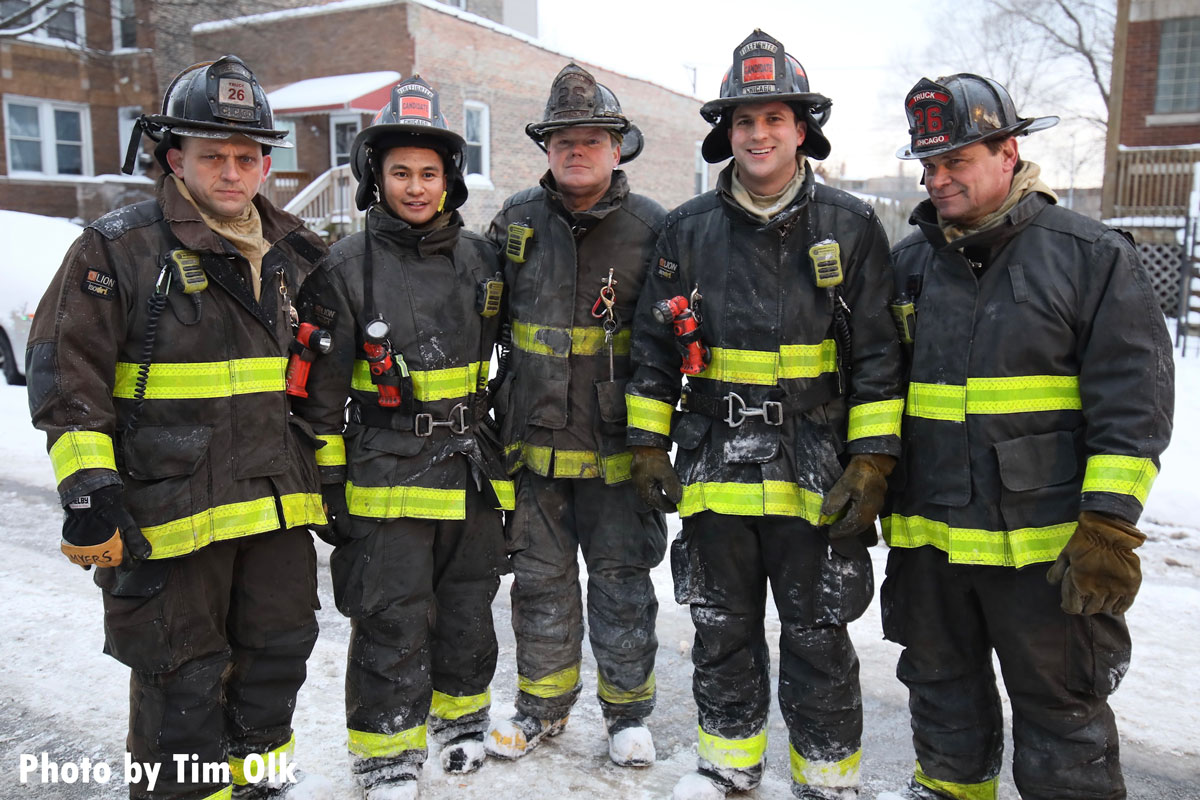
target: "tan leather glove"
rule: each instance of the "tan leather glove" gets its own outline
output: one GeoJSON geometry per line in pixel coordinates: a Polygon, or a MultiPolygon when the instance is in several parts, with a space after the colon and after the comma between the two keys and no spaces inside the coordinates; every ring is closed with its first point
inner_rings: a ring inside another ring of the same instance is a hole
{"type": "Polygon", "coordinates": [[[667,451],[661,448],[646,446],[631,446],[632,458],[631,472],[636,491],[640,499],[649,507],[664,512],[674,512],[682,498],[682,486],[671,464],[667,451]]]}
{"type": "Polygon", "coordinates": [[[1127,521],[1098,512],[1082,511],[1079,516],[1078,526],[1046,576],[1051,584],[1061,582],[1062,592],[1061,608],[1067,613],[1089,615],[1101,612],[1116,614],[1124,613],[1133,603],[1141,583],[1140,559],[1133,551],[1145,541],[1145,535],[1127,521]]]}
{"type": "Polygon", "coordinates": [[[887,487],[886,479],[895,467],[896,461],[895,457],[883,454],[855,454],[841,476],[827,494],[821,508],[821,514],[829,516],[836,515],[844,509],[846,514],[829,526],[829,538],[834,539],[854,536],[872,526],[884,504],[887,487]]]}

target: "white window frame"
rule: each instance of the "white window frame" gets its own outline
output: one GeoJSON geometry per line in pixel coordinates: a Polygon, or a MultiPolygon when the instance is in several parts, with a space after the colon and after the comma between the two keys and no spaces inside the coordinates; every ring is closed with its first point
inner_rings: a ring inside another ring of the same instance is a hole
{"type": "MultiPolygon", "coordinates": [[[[336,140],[336,128],[338,124],[347,123],[355,123],[357,132],[361,132],[363,128],[362,115],[356,112],[354,113],[343,113],[331,114],[329,118],[329,163],[332,168],[338,166],[336,140]]],[[[353,156],[348,150],[347,155],[353,156]]]]}
{"type": "MultiPolygon", "coordinates": [[[[80,0],[73,9],[64,12],[74,16],[76,36],[75,41],[59,38],[50,34],[47,25],[42,25],[33,31],[23,34],[19,38],[70,47],[86,47],[86,36],[85,17],[82,0],[80,0]]],[[[45,20],[52,10],[48,6],[44,6],[33,13],[30,19],[22,23],[20,27],[45,20]]]]}
{"type": "MultiPolygon", "coordinates": [[[[464,135],[467,129],[466,119],[469,112],[476,111],[480,113],[480,133],[481,141],[466,143],[480,146],[480,161],[481,171],[464,175],[468,186],[474,186],[486,188],[492,188],[492,183],[490,179],[490,109],[488,105],[480,101],[469,100],[464,102],[463,128],[464,135]]],[[[466,165],[464,156],[464,170],[466,165]]]]}
{"type": "MultiPolygon", "coordinates": [[[[135,34],[135,44],[132,46],[126,46],[121,44],[121,23],[123,19],[121,15],[121,7],[123,0],[111,0],[112,36],[112,51],[129,51],[138,49],[136,42],[136,31],[135,34]]],[[[136,0],[129,0],[134,3],[134,7],[132,16],[135,21],[135,32],[137,23],[136,8],[136,0]]]]}
{"type": "Polygon", "coordinates": [[[8,175],[16,177],[71,178],[80,176],[58,173],[54,119],[54,110],[74,111],[80,113],[82,177],[94,175],[90,114],[90,107],[86,104],[17,95],[4,94],[2,98],[5,129],[5,152],[8,175]],[[12,169],[11,134],[12,127],[8,120],[10,103],[35,106],[38,110],[43,171],[16,170],[12,169]]]}

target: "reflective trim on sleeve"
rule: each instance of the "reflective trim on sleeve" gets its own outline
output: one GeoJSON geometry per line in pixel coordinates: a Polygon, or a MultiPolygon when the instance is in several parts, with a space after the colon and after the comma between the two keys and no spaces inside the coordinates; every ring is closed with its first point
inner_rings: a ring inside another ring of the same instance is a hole
{"type": "Polygon", "coordinates": [[[1083,492],[1101,491],[1132,496],[1144,505],[1159,471],[1150,459],[1129,456],[1109,455],[1095,455],[1088,458],[1082,489],[1083,492]]]}
{"type": "Polygon", "coordinates": [[[545,699],[563,696],[574,690],[580,684],[580,664],[575,665],[535,680],[518,674],[518,690],[527,694],[545,699]]]}
{"type": "Polygon", "coordinates": [[[1075,521],[1050,526],[1027,528],[1010,531],[993,531],[981,529],[952,528],[945,523],[923,517],[893,514],[881,519],[884,538],[891,547],[914,548],[930,544],[948,554],[950,563],[1017,567],[1054,561],[1078,525],[1075,521]]]}
{"type": "Polygon", "coordinates": [[[348,729],[347,747],[352,754],[360,758],[375,758],[396,756],[402,753],[415,750],[425,750],[427,746],[426,725],[424,724],[393,734],[372,733],[348,729]]]}
{"type": "Polygon", "coordinates": [[[57,485],[79,470],[93,468],[106,469],[116,471],[113,441],[107,434],[93,431],[76,431],[64,432],[48,450],[57,485]]]}
{"type": "Polygon", "coordinates": [[[698,728],[698,757],[717,767],[739,769],[752,768],[762,763],[767,745],[767,735],[765,729],[754,736],[743,739],[728,739],[715,735],[706,733],[702,728],[698,728]]]}
{"type": "Polygon", "coordinates": [[[917,783],[956,800],[998,800],[998,777],[977,783],[955,783],[933,779],[924,773],[918,760],[914,770],[914,777],[917,783]]]}
{"type": "MultiPolygon", "coordinates": [[[[607,355],[606,333],[602,327],[594,326],[570,329],[526,323],[518,321],[513,323],[512,333],[514,346],[523,351],[544,356],[563,357],[570,355],[592,356],[602,354],[607,355]],[[553,348],[546,339],[558,339],[565,345],[568,335],[571,343],[569,353],[561,348],[553,348]]],[[[626,328],[617,332],[613,338],[613,350],[615,355],[626,355],[630,354],[631,330],[626,328]]]]}
{"type": "Polygon", "coordinates": [[[466,493],[464,489],[440,489],[410,486],[363,487],[348,481],[346,485],[347,502],[350,513],[356,516],[379,519],[414,518],[452,520],[466,519],[466,493]]]}
{"type": "Polygon", "coordinates": [[[319,434],[315,437],[326,445],[316,451],[316,464],[323,467],[346,466],[346,451],[344,437],[339,434],[323,435],[319,434]]]}
{"type": "Polygon", "coordinates": [[[674,407],[667,403],[627,393],[625,396],[627,412],[627,426],[666,436],[670,435],[671,423],[674,407]]]}
{"type": "Polygon", "coordinates": [[[860,404],[849,409],[849,416],[847,440],[852,440],[869,437],[884,436],[900,436],[904,402],[901,398],[860,404]]]}
{"type": "Polygon", "coordinates": [[[859,776],[862,753],[861,749],[838,761],[821,761],[809,760],[800,755],[790,743],[789,745],[791,773],[794,783],[833,788],[850,788],[859,786],[859,776]]]}
{"type": "MultiPolygon", "coordinates": [[[[422,370],[410,369],[409,374],[413,383],[413,397],[420,402],[431,402],[439,400],[464,398],[477,390],[481,374],[486,375],[486,368],[481,371],[481,362],[474,362],[467,366],[433,370],[422,370]]],[[[371,392],[377,391],[376,385],[372,381],[369,362],[363,359],[356,359],[354,365],[351,380],[351,388],[358,391],[371,392]]]]}
{"type": "Polygon", "coordinates": [[[833,521],[836,517],[820,514],[823,495],[803,488],[793,482],[767,480],[760,484],[728,482],[700,482],[684,486],[682,500],[678,507],[678,513],[684,517],[708,510],[723,514],[747,516],[761,516],[766,515],[799,517],[813,525],[825,525],[833,521]]]}
{"type": "Polygon", "coordinates": [[[489,688],[480,694],[469,696],[456,696],[445,694],[436,690],[433,691],[430,713],[434,716],[443,720],[457,720],[465,716],[482,711],[490,707],[491,697],[489,688]]]}
{"type": "Polygon", "coordinates": [[[1074,410],[1082,409],[1077,376],[1032,375],[1006,377],[968,378],[966,386],[910,382],[906,412],[910,416],[943,421],[964,422],[967,415],[985,415],[1074,410]]]}
{"type": "Polygon", "coordinates": [[[612,704],[630,704],[654,699],[656,690],[656,678],[652,671],[648,679],[641,685],[630,690],[623,690],[611,684],[598,674],[597,679],[597,693],[600,699],[612,704]]]}
{"type": "MultiPolygon", "coordinates": [[[[207,399],[262,392],[281,392],[285,390],[286,359],[281,357],[261,357],[212,362],[151,363],[144,396],[148,400],[189,399],[207,399]]],[[[135,396],[139,363],[117,362],[113,397],[131,399],[135,396]]]]}
{"type": "Polygon", "coordinates": [[[513,480],[501,479],[491,479],[490,483],[500,503],[499,509],[509,511],[515,510],[515,486],[513,480]]]}
{"type": "MultiPolygon", "coordinates": [[[[246,786],[249,782],[245,772],[245,761],[253,754],[246,754],[246,756],[240,757],[229,756],[227,760],[229,765],[231,780],[235,786],[246,786]]],[[[295,737],[293,733],[289,741],[277,748],[257,754],[262,757],[264,765],[268,762],[268,757],[273,753],[276,757],[276,763],[280,763],[280,757],[286,756],[288,761],[292,761],[295,747],[295,737]]]]}

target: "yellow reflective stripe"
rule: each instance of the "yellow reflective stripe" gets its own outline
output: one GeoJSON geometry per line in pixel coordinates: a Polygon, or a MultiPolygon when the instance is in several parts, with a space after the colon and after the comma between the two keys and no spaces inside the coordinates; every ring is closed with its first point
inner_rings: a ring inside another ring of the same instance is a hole
{"type": "MultiPolygon", "coordinates": [[[[548,356],[566,357],[568,352],[558,352],[547,344],[542,336],[544,332],[550,332],[549,338],[561,339],[565,345],[565,337],[569,335],[571,343],[570,354],[586,356],[602,354],[607,355],[608,350],[605,331],[602,327],[562,328],[534,324],[517,321],[513,325],[513,345],[519,349],[531,353],[548,356]]],[[[615,355],[628,355],[630,351],[631,331],[627,328],[617,332],[613,338],[613,351],[615,355]]]]}
{"type": "Polygon", "coordinates": [[[601,471],[606,484],[614,484],[623,482],[631,479],[632,453],[627,451],[601,458],[601,471]]]}
{"type": "Polygon", "coordinates": [[[510,472],[526,467],[538,475],[551,476],[551,464],[553,468],[552,477],[586,479],[602,477],[610,485],[630,480],[631,474],[632,453],[627,451],[607,456],[600,456],[596,451],[582,450],[555,450],[551,447],[515,442],[505,447],[506,459],[514,453],[519,454],[510,472]]]}
{"type": "Polygon", "coordinates": [[[1004,531],[950,527],[946,523],[917,516],[904,516],[893,514],[881,520],[884,537],[890,546],[910,548],[931,545],[947,553],[951,563],[1022,567],[1030,564],[1054,561],[1075,530],[1077,523],[1073,521],[1061,524],[1004,531]]]}
{"type": "Polygon", "coordinates": [[[1034,375],[996,378],[967,378],[966,414],[1001,414],[1064,410],[1078,410],[1082,408],[1077,376],[1034,375]]]}
{"type": "Polygon", "coordinates": [[[959,385],[948,385],[910,382],[908,392],[905,413],[910,416],[928,419],[965,422],[966,387],[959,385]]]}
{"type": "Polygon", "coordinates": [[[410,486],[364,487],[348,481],[346,487],[348,509],[352,515],[379,519],[414,518],[453,520],[466,519],[466,492],[462,489],[440,489],[410,486]]]}
{"type": "Polygon", "coordinates": [[[490,483],[500,503],[499,509],[510,511],[515,510],[515,487],[512,480],[502,479],[491,479],[490,483]]]}
{"type": "Polygon", "coordinates": [[[1099,491],[1130,495],[1144,505],[1159,471],[1150,459],[1127,456],[1111,455],[1096,455],[1088,458],[1082,489],[1083,492],[1099,491]]]}
{"type": "Polygon", "coordinates": [[[361,758],[374,758],[395,756],[406,751],[425,750],[427,746],[426,725],[422,725],[392,734],[372,733],[348,729],[347,749],[354,755],[361,758]]]}
{"type": "Polygon", "coordinates": [[[232,800],[232,786],[227,786],[202,799],[203,800],[232,800]]]}
{"type": "Polygon", "coordinates": [[[585,450],[564,450],[554,449],[553,478],[597,478],[601,476],[598,455],[595,451],[585,450]]]}
{"type": "Polygon", "coordinates": [[[904,401],[900,399],[891,400],[865,403],[850,408],[847,440],[878,436],[900,436],[904,401]]]}
{"type": "Polygon", "coordinates": [[[597,675],[598,696],[603,700],[613,704],[628,704],[650,700],[654,699],[656,688],[656,678],[652,672],[648,679],[641,685],[630,690],[622,690],[606,681],[603,676],[597,675]]]}
{"type": "Polygon", "coordinates": [[[468,715],[487,709],[491,703],[490,688],[480,694],[469,696],[453,696],[434,690],[431,705],[431,715],[444,720],[456,720],[468,715]]]}
{"type": "Polygon", "coordinates": [[[702,482],[689,484],[683,487],[683,497],[678,509],[680,516],[685,517],[706,510],[724,514],[748,516],[774,515],[799,517],[814,525],[825,525],[833,521],[836,517],[820,514],[823,495],[803,488],[794,482],[767,480],[760,484],[728,482],[702,482]]]}
{"type": "Polygon", "coordinates": [[[667,403],[627,393],[625,397],[627,410],[627,427],[644,430],[666,436],[670,435],[671,422],[674,407],[667,403]]]}
{"type": "Polygon", "coordinates": [[[835,373],[837,369],[837,353],[835,340],[827,339],[816,345],[783,345],[780,349],[779,379],[815,378],[824,373],[835,373]]]}
{"type": "Polygon", "coordinates": [[[518,674],[518,687],[519,691],[541,698],[553,698],[562,696],[574,690],[580,681],[580,667],[578,663],[570,667],[548,675],[542,678],[534,680],[518,674]]]}
{"type": "MultiPolygon", "coordinates": [[[[270,531],[281,527],[276,508],[276,497],[267,497],[254,500],[217,506],[190,516],[141,529],[143,534],[153,547],[151,558],[158,559],[178,556],[192,552],[213,542],[270,531]]],[[[325,523],[320,494],[287,494],[279,499],[284,511],[286,528],[325,523]]]]}
{"type": "Polygon", "coordinates": [[[937,420],[963,422],[968,414],[975,415],[1025,413],[1047,411],[1080,410],[1081,406],[1077,376],[1029,375],[1008,377],[968,378],[966,386],[922,383],[916,382],[910,383],[906,413],[911,416],[937,420]]]}
{"type": "MultiPolygon", "coordinates": [[[[250,753],[240,758],[229,755],[228,760],[232,782],[238,786],[244,786],[249,782],[245,774],[245,760],[250,757],[250,753]]],[[[287,743],[277,748],[257,754],[263,758],[265,764],[271,754],[277,755],[276,764],[280,763],[279,756],[285,756],[291,762],[295,747],[295,735],[293,734],[287,743]]]]}
{"type": "Polygon", "coordinates": [[[48,450],[57,484],[76,472],[84,469],[97,468],[116,471],[116,467],[113,442],[110,436],[96,431],[67,431],[60,436],[48,450]]]}
{"type": "MultiPolygon", "coordinates": [[[[481,371],[481,362],[474,362],[466,366],[432,370],[408,370],[413,383],[413,396],[417,401],[426,402],[465,397],[476,391],[482,374],[486,377],[486,367],[481,371]]],[[[370,365],[366,360],[357,359],[354,364],[351,380],[351,388],[358,391],[373,392],[377,390],[371,378],[370,365]]]]}
{"type": "Polygon", "coordinates": [[[858,787],[859,776],[862,751],[859,750],[847,757],[838,761],[811,761],[801,756],[789,743],[791,773],[794,783],[828,787],[858,787]]]}
{"type": "Polygon", "coordinates": [[[917,783],[957,800],[998,800],[998,776],[983,782],[969,784],[944,781],[934,779],[925,774],[918,760],[915,767],[914,776],[917,783]]]}
{"type": "Polygon", "coordinates": [[[326,445],[316,451],[316,462],[318,466],[344,466],[346,462],[346,451],[344,437],[340,435],[319,435],[315,437],[326,445]]]}
{"type": "MultiPolygon", "coordinates": [[[[150,368],[144,396],[147,400],[176,399],[207,399],[254,393],[284,391],[286,359],[281,357],[261,357],[211,362],[152,363],[150,368]]],[[[117,362],[113,397],[129,399],[134,397],[140,364],[117,362]]]]}
{"type": "Polygon", "coordinates": [[[706,733],[702,728],[698,728],[698,756],[716,767],[743,769],[754,767],[762,762],[767,744],[767,735],[765,729],[754,736],[743,739],[729,739],[706,733]]]}

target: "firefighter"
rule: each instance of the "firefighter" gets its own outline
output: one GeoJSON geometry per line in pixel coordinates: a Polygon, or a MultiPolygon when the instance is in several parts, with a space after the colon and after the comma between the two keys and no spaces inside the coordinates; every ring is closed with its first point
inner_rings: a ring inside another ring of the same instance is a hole
{"type": "Polygon", "coordinates": [[[351,168],[358,181],[357,205],[366,211],[366,229],[337,242],[321,267],[305,284],[300,303],[301,318],[332,334],[332,351],[314,361],[301,412],[326,444],[317,458],[333,528],[323,536],[335,547],[330,560],[336,605],[352,622],[346,681],[346,719],[352,768],[366,800],[416,799],[428,732],[442,745],[440,760],[446,773],[468,773],[484,762],[483,738],[489,722],[490,688],[498,651],[490,607],[505,563],[500,506],[512,508],[512,486],[504,474],[485,403],[488,366],[500,319],[501,285],[491,242],[466,230],[458,210],[468,195],[462,171],[464,139],[447,127],[436,90],[417,75],[393,87],[390,101],[352,143],[351,168]]]}
{"type": "Polygon", "coordinates": [[[569,64],[554,78],[543,119],[526,125],[526,133],[547,153],[549,169],[537,186],[511,196],[493,221],[490,234],[505,250],[512,362],[497,395],[508,469],[516,471],[516,508],[506,528],[514,580],[511,592],[518,672],[516,715],[493,726],[486,744],[491,755],[517,759],[562,730],[579,695],[583,626],[577,559],[580,551],[587,566],[589,638],[598,667],[597,692],[609,741],[609,757],[620,766],[649,766],[655,759],[652,737],[644,722],[655,706],[656,598],[649,572],[664,556],[666,538],[664,516],[639,503],[630,482],[630,453],[626,450],[624,388],[629,375],[630,324],[648,260],[666,212],[654,201],[631,192],[625,173],[616,166],[631,161],[642,150],[642,135],[623,113],[615,95],[579,65],[569,64]]]}
{"type": "Polygon", "coordinates": [[[153,153],[166,173],[157,181],[156,198],[115,210],[90,224],[73,245],[38,307],[27,353],[29,402],[34,425],[44,430],[65,513],[62,549],[76,564],[96,565],[95,581],[103,590],[105,651],[132,670],[128,752],[134,761],[160,765],[153,792],[145,779],[130,786],[131,798],[229,799],[230,787],[207,770],[180,782],[175,758],[229,767],[233,797],[242,800],[320,795],[317,777],[294,785],[282,770],[257,781],[243,767],[250,756],[289,760],[295,745],[291,717],[317,635],[315,553],[307,526],[324,524],[314,452],[317,444],[307,424],[290,414],[284,368],[293,336],[291,297],[326,251],[320,239],[257,193],[270,168],[270,149],[293,147],[274,123],[266,96],[248,66],[232,55],[184,69],[166,90],[161,113],[139,117],[126,162],[131,165],[143,131],[158,143],[153,153]]]}
{"type": "Polygon", "coordinates": [[[891,548],[881,598],[885,637],[904,646],[896,673],[908,688],[917,761],[909,798],[995,799],[1004,743],[1002,709],[991,660],[998,656],[1013,713],[1013,771],[1019,795],[1028,800],[1125,797],[1114,716],[1106,701],[1129,667],[1130,639],[1123,613],[1133,601],[1141,580],[1136,549],[1146,537],[1135,527],[1171,433],[1174,364],[1162,314],[1135,250],[1122,234],[1057,205],[1036,164],[1020,159],[1017,137],[1053,126],[1058,117],[1020,118],[1004,86],[972,73],[917,82],[905,99],[912,141],[897,156],[921,162],[928,197],[909,219],[918,229],[893,250],[898,316],[916,322],[903,335],[912,357],[904,427],[904,480],[897,486],[882,528],[891,548]]]}
{"type": "Polygon", "coordinates": [[[757,29],[737,47],[717,99],[703,105],[701,115],[713,125],[701,148],[708,163],[734,159],[719,175],[717,187],[669,213],[635,317],[632,358],[637,365],[627,396],[633,479],[648,504],[680,513],[683,529],[671,546],[676,600],[690,605],[695,628],[693,690],[699,713],[699,768],[677,782],[675,800],[704,800],[754,788],[762,777],[769,700],[769,653],[763,621],[768,580],[781,621],[779,699],[789,733],[793,795],[802,798],[846,800],[857,796],[862,710],[857,658],[845,626],[863,613],[874,591],[866,544],[875,542],[874,520],[884,498],[885,480],[899,452],[900,354],[888,308],[890,289],[885,232],[868,204],[816,182],[807,158],[826,158],[831,147],[822,130],[831,101],[810,90],[806,73],[779,41],[757,29]],[[699,342],[677,314],[684,304],[698,321],[699,342]],[[674,470],[667,456],[672,439],[679,449],[674,470]],[[690,373],[681,398],[681,369],[690,373]]]}

